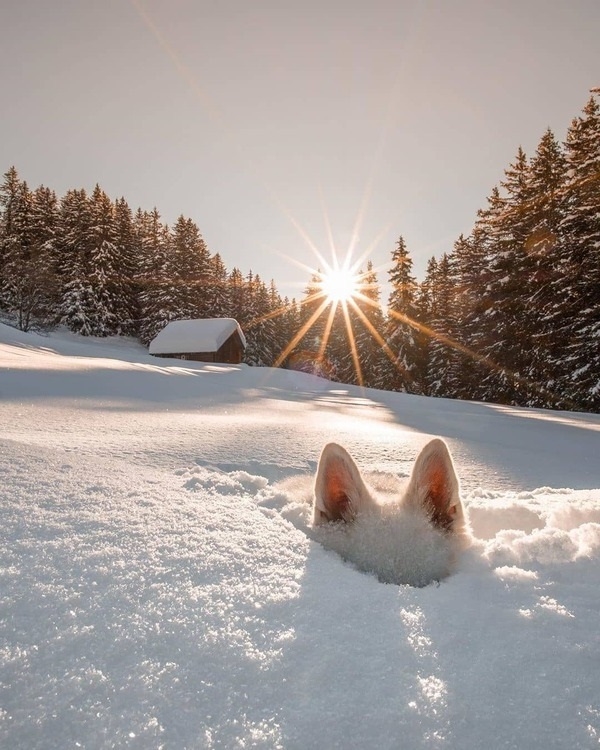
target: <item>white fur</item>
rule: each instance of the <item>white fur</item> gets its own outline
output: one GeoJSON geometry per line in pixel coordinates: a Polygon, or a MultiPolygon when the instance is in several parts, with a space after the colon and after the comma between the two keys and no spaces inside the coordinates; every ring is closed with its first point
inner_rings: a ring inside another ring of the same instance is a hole
{"type": "Polygon", "coordinates": [[[376,491],[368,487],[351,456],[339,445],[330,442],[323,450],[315,479],[312,536],[326,547],[334,550],[361,570],[375,574],[382,582],[423,586],[448,576],[455,566],[459,553],[469,545],[471,538],[465,513],[460,497],[459,484],[447,446],[442,440],[435,439],[425,446],[417,459],[410,479],[403,488],[399,481],[388,481],[376,491]]]}

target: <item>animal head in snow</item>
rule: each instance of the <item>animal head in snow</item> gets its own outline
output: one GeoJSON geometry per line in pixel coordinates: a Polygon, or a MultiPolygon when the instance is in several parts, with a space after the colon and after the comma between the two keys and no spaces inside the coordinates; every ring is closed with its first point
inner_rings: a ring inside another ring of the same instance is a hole
{"type": "Polygon", "coordinates": [[[373,573],[383,582],[422,586],[445,577],[451,573],[461,550],[468,546],[470,537],[466,516],[460,497],[459,483],[448,448],[442,440],[434,439],[425,446],[417,458],[410,478],[404,486],[393,477],[382,482],[380,476],[377,489],[368,486],[351,456],[344,448],[334,443],[325,446],[320,458],[314,486],[313,519],[314,536],[325,546],[335,550],[359,569],[373,573]]]}

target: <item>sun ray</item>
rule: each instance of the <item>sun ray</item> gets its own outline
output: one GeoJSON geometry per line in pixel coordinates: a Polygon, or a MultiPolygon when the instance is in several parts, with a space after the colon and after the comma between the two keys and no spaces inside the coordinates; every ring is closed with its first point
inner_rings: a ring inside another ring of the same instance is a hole
{"type": "Polygon", "coordinates": [[[283,305],[275,310],[273,310],[266,314],[252,319],[251,321],[245,324],[245,327],[250,329],[256,325],[257,325],[268,320],[274,319],[283,315],[290,311],[293,305],[289,304],[290,305],[283,305]]]}
{"type": "Polygon", "coordinates": [[[330,337],[334,322],[336,309],[337,309],[335,305],[330,305],[330,309],[328,319],[323,334],[321,343],[318,354],[319,361],[323,361],[325,357],[325,351],[330,337]]]}
{"type": "Polygon", "coordinates": [[[325,224],[328,241],[332,258],[335,259],[336,257],[336,252],[332,229],[331,224],[327,210],[322,189],[319,184],[319,193],[325,224]]]}
{"type": "Polygon", "coordinates": [[[277,204],[284,215],[296,230],[301,238],[303,239],[307,246],[320,261],[321,263],[326,264],[326,260],[322,255],[315,244],[310,237],[307,231],[303,228],[301,224],[276,196],[273,196],[277,204]]]}
{"type": "Polygon", "coordinates": [[[300,341],[312,327],[316,321],[321,315],[328,305],[327,300],[324,300],[319,307],[300,329],[282,352],[274,363],[274,367],[279,367],[289,355],[300,341]]]}
{"type": "MultiPolygon", "coordinates": [[[[393,363],[395,363],[396,357],[388,344],[377,330],[358,305],[355,299],[348,300],[365,327],[373,337],[376,342],[382,349],[388,358],[393,363]]],[[[362,299],[372,303],[376,307],[381,310],[381,307],[368,298],[361,295],[362,299]]]]}
{"type": "Polygon", "coordinates": [[[390,315],[400,321],[409,325],[430,338],[438,341],[444,345],[457,351],[463,354],[475,362],[484,366],[489,370],[495,372],[504,372],[517,383],[534,391],[543,396],[551,403],[556,400],[555,395],[538,384],[499,364],[487,356],[478,353],[462,344],[454,339],[431,328],[403,314],[392,311],[390,311],[390,315]]]}
{"type": "Polygon", "coordinates": [[[341,304],[346,324],[346,328],[350,344],[352,357],[358,382],[361,387],[364,387],[364,381],[360,364],[356,342],[349,315],[348,307],[345,299],[341,304]]]}
{"type": "MultiPolygon", "coordinates": [[[[135,9],[145,25],[154,37],[160,47],[170,59],[179,73],[202,103],[212,119],[222,127],[226,125],[224,118],[222,113],[207,93],[199,84],[195,76],[189,67],[185,63],[161,31],[145,8],[140,0],[130,0],[131,4],[135,9]]],[[[227,134],[231,135],[229,129],[227,134]]]]}
{"type": "Polygon", "coordinates": [[[367,179],[361,202],[357,214],[346,255],[347,261],[353,256],[356,247],[360,239],[360,233],[368,208],[373,188],[374,176],[376,161],[374,158],[374,163],[370,174],[367,179]]]}
{"type": "Polygon", "coordinates": [[[273,250],[274,253],[280,257],[288,261],[292,264],[309,274],[313,275],[319,273],[314,267],[307,264],[282,252],[277,250],[273,250]]]}

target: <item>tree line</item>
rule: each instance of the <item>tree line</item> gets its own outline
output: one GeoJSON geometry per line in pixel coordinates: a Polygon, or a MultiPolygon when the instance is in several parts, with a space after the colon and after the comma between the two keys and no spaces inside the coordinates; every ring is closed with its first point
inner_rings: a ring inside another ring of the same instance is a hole
{"type": "Polygon", "coordinates": [[[312,277],[300,302],[281,297],[273,281],[266,283],[252,271],[228,270],[219,254],[210,252],[196,224],[182,215],[169,227],[157,211],[132,210],[124,198],[112,201],[98,184],[89,195],[84,189],[69,190],[62,198],[43,185],[32,191],[11,166],[0,186],[0,312],[23,330],[60,324],[81,335],[129,335],[147,344],[168,321],[183,318],[234,317],[247,335],[246,363],[261,366],[286,366],[308,370],[342,382],[412,393],[519,405],[600,411],[600,109],[593,95],[570,126],[563,144],[547,129],[531,159],[520,149],[479,212],[470,235],[461,235],[450,251],[430,260],[422,282],[413,275],[413,260],[401,235],[391,253],[389,300],[383,305],[377,275],[370,262],[360,274],[359,292],[348,304],[325,305],[319,272],[312,277]]]}
{"type": "Polygon", "coordinates": [[[417,391],[433,395],[519,405],[595,411],[600,411],[600,108],[592,95],[580,115],[572,121],[562,145],[548,128],[530,159],[520,147],[499,186],[493,188],[485,206],[478,213],[472,233],[457,239],[451,252],[430,260],[423,284],[417,284],[409,272],[411,262],[405,262],[403,276],[399,276],[403,299],[390,308],[424,325],[415,327],[403,323],[396,329],[403,364],[414,379],[417,391]]]}
{"type": "Polygon", "coordinates": [[[53,191],[43,185],[32,191],[12,166],[4,176],[0,191],[0,310],[23,330],[63,325],[73,332],[87,336],[127,335],[137,337],[147,345],[169,320],[191,318],[232,317],[238,320],[248,335],[246,361],[253,365],[271,365],[278,347],[283,349],[282,330],[292,326],[296,305],[280,297],[273,282],[267,285],[258,275],[235,268],[229,271],[218,253],[211,255],[197,226],[191,219],[180,216],[172,226],[165,224],[157,210],[133,212],[124,197],[113,202],[98,184],[89,195],[84,189],[69,190],[60,200],[53,191]],[[284,311],[279,319],[271,317],[276,310],[284,311]]]}
{"type": "MultiPolygon", "coordinates": [[[[419,284],[413,273],[413,261],[402,235],[394,248],[389,278],[392,288],[385,316],[377,305],[379,292],[371,269],[365,276],[364,299],[347,311],[358,333],[356,343],[366,385],[418,394],[528,406],[600,412],[600,107],[593,95],[568,129],[564,143],[560,143],[548,128],[530,159],[520,147],[499,185],[493,188],[484,208],[479,210],[471,234],[459,236],[450,251],[429,260],[425,277],[419,284]],[[374,327],[381,335],[376,338],[364,335],[374,327]]],[[[358,382],[345,323],[337,314],[324,351],[327,368],[345,382],[358,382]]]]}

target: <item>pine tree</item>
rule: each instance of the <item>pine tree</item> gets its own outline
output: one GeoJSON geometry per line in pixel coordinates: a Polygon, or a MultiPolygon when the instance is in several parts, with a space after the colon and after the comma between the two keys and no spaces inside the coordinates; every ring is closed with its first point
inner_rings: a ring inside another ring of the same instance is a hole
{"type": "Polygon", "coordinates": [[[561,380],[567,332],[562,317],[562,307],[564,303],[565,277],[562,255],[561,225],[565,206],[564,187],[566,176],[566,165],[563,150],[549,128],[541,139],[529,168],[531,228],[525,247],[533,263],[527,306],[527,314],[532,332],[532,344],[525,371],[529,386],[530,395],[526,405],[547,407],[550,394],[554,394],[553,403],[560,402],[560,395],[556,393],[556,384],[561,380]]]}
{"type": "Polygon", "coordinates": [[[26,185],[20,178],[14,165],[4,175],[4,180],[0,188],[0,307],[4,309],[11,309],[12,305],[11,292],[11,286],[14,275],[14,268],[18,263],[22,245],[26,219],[26,185]]]}
{"type": "Polygon", "coordinates": [[[333,380],[347,384],[364,384],[363,364],[360,358],[358,337],[363,329],[363,325],[352,305],[344,301],[340,301],[331,305],[326,311],[327,321],[323,336],[326,343],[325,356],[322,360],[324,369],[323,374],[333,380]]]}
{"type": "Polygon", "coordinates": [[[60,281],[60,301],[59,312],[61,322],[74,332],[86,331],[86,323],[82,306],[87,288],[87,278],[86,241],[91,220],[86,190],[70,190],[60,199],[58,225],[58,270],[60,281]]]}
{"type": "Polygon", "coordinates": [[[156,208],[150,213],[137,211],[134,223],[136,245],[140,254],[139,304],[140,308],[139,337],[143,343],[148,344],[173,317],[171,293],[171,284],[169,260],[171,255],[171,237],[169,228],[161,222],[160,215],[156,208]]]}
{"type": "Polygon", "coordinates": [[[525,153],[519,147],[515,161],[505,172],[505,179],[502,183],[505,193],[503,197],[494,192],[483,228],[482,215],[478,227],[487,237],[488,279],[482,295],[484,311],[482,322],[484,326],[483,354],[488,362],[493,363],[482,383],[481,396],[484,400],[505,403],[526,404],[530,396],[524,376],[529,368],[528,358],[532,350],[532,331],[527,313],[527,301],[530,297],[534,265],[526,249],[532,226],[530,206],[531,197],[528,162],[525,153]]]}
{"type": "Polygon", "coordinates": [[[328,361],[326,349],[331,353],[331,346],[327,346],[329,340],[325,336],[328,313],[325,308],[321,284],[321,273],[319,269],[311,278],[305,290],[304,296],[300,303],[299,312],[300,331],[306,331],[294,349],[293,356],[294,366],[304,370],[327,376],[331,374],[333,365],[328,361]]]}
{"type": "Polygon", "coordinates": [[[271,314],[270,296],[268,290],[258,275],[254,276],[250,272],[247,282],[247,299],[249,318],[245,323],[244,331],[247,339],[247,346],[244,357],[244,362],[256,366],[270,366],[276,357],[273,348],[274,340],[274,323],[271,314]]]}
{"type": "Polygon", "coordinates": [[[228,309],[229,305],[228,294],[228,273],[220,255],[217,253],[209,259],[208,266],[208,276],[206,280],[205,293],[205,317],[228,317],[228,309]]]}
{"type": "Polygon", "coordinates": [[[172,295],[172,304],[175,319],[189,319],[206,317],[207,303],[205,285],[209,275],[209,254],[205,244],[195,223],[190,219],[180,216],[174,226],[172,234],[172,268],[173,272],[172,295]]]}
{"type": "Polygon", "coordinates": [[[239,268],[234,267],[228,277],[227,312],[227,316],[236,319],[244,331],[246,321],[246,314],[245,310],[246,304],[246,287],[243,275],[239,268]]]}
{"type": "Polygon", "coordinates": [[[19,282],[19,325],[22,330],[27,330],[34,323],[43,327],[52,326],[57,319],[57,312],[59,301],[58,263],[57,242],[58,202],[55,192],[41,185],[33,192],[30,219],[30,236],[29,257],[22,264],[19,282]]]}
{"type": "Polygon", "coordinates": [[[270,364],[274,365],[291,340],[290,331],[288,325],[288,316],[290,305],[289,299],[283,300],[276,287],[275,281],[271,279],[268,290],[269,296],[269,305],[273,328],[273,339],[271,347],[272,353],[272,360],[270,364]]]}
{"type": "Polygon", "coordinates": [[[0,189],[0,204],[2,232],[0,242],[0,303],[3,308],[18,315],[20,327],[28,326],[25,322],[26,312],[24,308],[24,299],[27,295],[28,274],[33,270],[32,261],[32,250],[33,240],[32,227],[33,195],[25,182],[19,179],[16,169],[12,167],[4,176],[4,181],[0,189]]]}
{"type": "Polygon", "coordinates": [[[298,333],[301,325],[300,316],[300,307],[295,298],[293,298],[290,302],[287,297],[284,300],[284,306],[286,310],[285,317],[285,329],[287,333],[286,338],[286,347],[298,333]]]}
{"type": "Polygon", "coordinates": [[[367,265],[367,273],[359,274],[360,280],[359,293],[354,302],[359,310],[357,325],[355,332],[356,345],[364,382],[367,387],[385,388],[385,373],[389,359],[393,354],[384,339],[385,329],[385,322],[380,303],[381,294],[376,273],[373,268],[373,264],[370,260],[367,265]]]}
{"type": "Polygon", "coordinates": [[[136,335],[139,329],[140,307],[139,300],[141,289],[139,283],[141,272],[141,259],[133,224],[133,218],[131,210],[124,197],[115,201],[114,212],[116,235],[116,248],[117,268],[114,280],[115,306],[114,310],[118,323],[118,328],[122,334],[131,336],[136,335]]]}
{"type": "Polygon", "coordinates": [[[584,108],[582,115],[573,121],[567,135],[565,150],[567,165],[567,183],[565,189],[565,216],[561,223],[561,232],[564,245],[565,286],[566,302],[562,314],[571,339],[565,357],[568,373],[561,383],[571,402],[586,410],[600,410],[600,189],[600,107],[593,95],[584,108]]]}
{"type": "Polygon", "coordinates": [[[290,301],[288,297],[285,297],[281,305],[282,314],[277,319],[280,323],[280,335],[278,338],[278,346],[274,363],[278,366],[288,366],[295,356],[289,353],[290,348],[297,337],[301,327],[299,306],[294,298],[290,301]]]}
{"type": "Polygon", "coordinates": [[[455,397],[456,393],[457,367],[459,361],[459,352],[453,344],[457,339],[455,311],[455,298],[450,257],[444,253],[442,257],[435,265],[430,264],[429,273],[430,296],[429,325],[428,361],[426,381],[428,396],[455,397]]]}
{"type": "Polygon", "coordinates": [[[91,335],[102,336],[120,334],[120,322],[117,315],[119,300],[118,280],[119,276],[119,259],[117,245],[117,232],[114,205],[104,191],[96,184],[90,200],[90,212],[91,220],[86,244],[87,264],[87,276],[91,293],[87,300],[86,314],[91,335]]]}
{"type": "Polygon", "coordinates": [[[393,265],[389,273],[392,289],[388,305],[387,342],[396,359],[388,369],[385,386],[390,390],[398,391],[419,392],[418,354],[417,331],[418,333],[417,312],[415,304],[417,288],[416,280],[412,273],[413,261],[406,247],[404,239],[401,235],[392,254],[393,265]]]}
{"type": "Polygon", "coordinates": [[[476,228],[469,237],[460,236],[454,245],[453,251],[450,257],[454,296],[455,335],[457,347],[454,352],[454,369],[451,387],[452,395],[458,398],[473,398],[488,372],[488,368],[480,355],[483,348],[479,335],[485,309],[482,303],[481,289],[485,289],[487,281],[487,269],[485,245],[479,232],[476,228]]]}
{"type": "Polygon", "coordinates": [[[420,327],[415,335],[415,345],[418,379],[419,393],[423,395],[429,395],[429,362],[431,354],[431,345],[433,338],[433,331],[431,327],[434,317],[435,307],[436,279],[438,267],[438,262],[435,257],[431,257],[427,264],[425,277],[422,283],[417,286],[414,302],[415,318],[418,322],[420,327]]]}
{"type": "Polygon", "coordinates": [[[14,166],[6,173],[4,182],[0,190],[0,299],[2,307],[16,316],[16,322],[20,329],[26,331],[33,325],[49,326],[53,323],[57,303],[56,255],[55,250],[57,207],[56,195],[42,185],[32,193],[25,182],[20,181],[14,166]]]}

